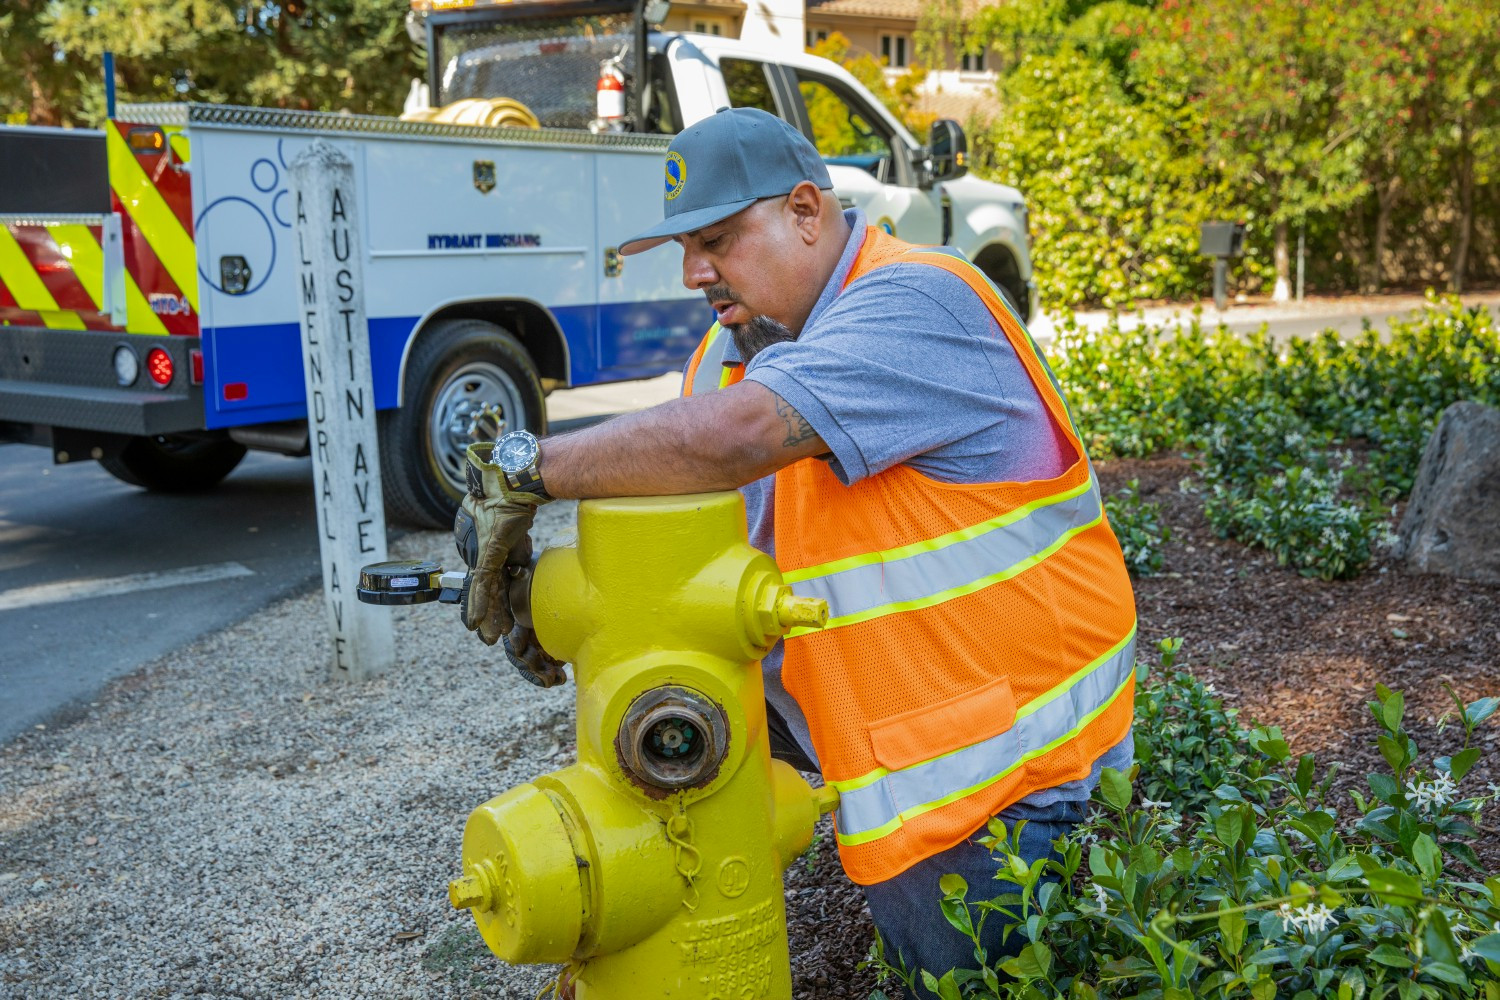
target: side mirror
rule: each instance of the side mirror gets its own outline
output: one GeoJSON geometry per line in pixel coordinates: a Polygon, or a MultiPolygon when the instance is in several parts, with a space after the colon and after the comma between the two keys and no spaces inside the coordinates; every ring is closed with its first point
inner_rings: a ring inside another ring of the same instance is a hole
{"type": "Polygon", "coordinates": [[[929,179],[931,183],[956,179],[967,173],[967,141],[964,131],[957,121],[950,119],[938,119],[931,127],[928,146],[929,154],[929,179]]]}

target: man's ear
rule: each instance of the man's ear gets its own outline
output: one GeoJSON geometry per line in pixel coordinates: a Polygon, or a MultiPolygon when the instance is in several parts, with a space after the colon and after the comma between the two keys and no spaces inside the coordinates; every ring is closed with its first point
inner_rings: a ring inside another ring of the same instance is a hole
{"type": "Polygon", "coordinates": [[[788,195],[787,206],[794,216],[796,226],[802,238],[807,245],[814,245],[818,240],[822,229],[824,204],[823,193],[816,185],[809,181],[802,181],[788,195]]]}

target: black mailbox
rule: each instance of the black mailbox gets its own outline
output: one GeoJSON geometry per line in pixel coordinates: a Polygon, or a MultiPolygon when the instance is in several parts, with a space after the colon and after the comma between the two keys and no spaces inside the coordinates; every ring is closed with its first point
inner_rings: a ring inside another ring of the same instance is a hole
{"type": "Polygon", "coordinates": [[[1246,225],[1242,222],[1214,221],[1201,223],[1200,244],[1200,254],[1217,257],[1237,257],[1243,255],[1243,239],[1246,225]]]}

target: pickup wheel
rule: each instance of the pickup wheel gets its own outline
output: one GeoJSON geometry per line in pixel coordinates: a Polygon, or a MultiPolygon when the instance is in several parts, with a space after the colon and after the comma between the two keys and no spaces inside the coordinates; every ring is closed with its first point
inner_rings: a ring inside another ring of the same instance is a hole
{"type": "Polygon", "coordinates": [[[100,458],[99,464],[114,477],[128,484],[155,492],[182,493],[204,491],[216,485],[236,467],[246,454],[247,448],[225,437],[214,435],[158,435],[132,438],[118,453],[100,458]]]}
{"type": "Polygon", "coordinates": [[[542,388],[534,364],[522,345],[510,334],[494,324],[474,319],[440,320],[422,331],[407,363],[402,407],[377,414],[385,500],[392,517],[419,527],[450,528],[465,490],[466,447],[473,442],[492,441],[507,430],[524,429],[544,435],[546,422],[542,388]]]}
{"type": "Polygon", "coordinates": [[[1023,323],[1029,321],[1031,310],[1029,290],[1022,278],[1014,256],[1003,246],[991,245],[983,249],[973,263],[996,285],[1003,290],[1023,323]]]}

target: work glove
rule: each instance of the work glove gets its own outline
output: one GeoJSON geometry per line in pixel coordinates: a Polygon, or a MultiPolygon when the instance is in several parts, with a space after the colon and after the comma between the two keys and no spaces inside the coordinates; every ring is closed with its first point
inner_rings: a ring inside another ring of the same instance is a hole
{"type": "Polygon", "coordinates": [[[547,688],[563,684],[567,679],[562,662],[552,657],[541,648],[533,629],[517,624],[504,639],[504,648],[513,666],[530,682],[540,687],[547,688]]]}
{"type": "Polygon", "coordinates": [[[508,489],[499,467],[490,461],[494,446],[493,442],[468,446],[466,474],[468,489],[455,523],[455,533],[459,538],[460,551],[472,568],[461,604],[462,623],[471,631],[477,631],[482,641],[491,646],[516,628],[509,602],[510,567],[526,566],[531,555],[528,534],[537,506],[546,501],[537,495],[508,489]],[[463,522],[465,515],[472,523],[473,543],[467,545],[463,537],[470,530],[463,522]]]}

